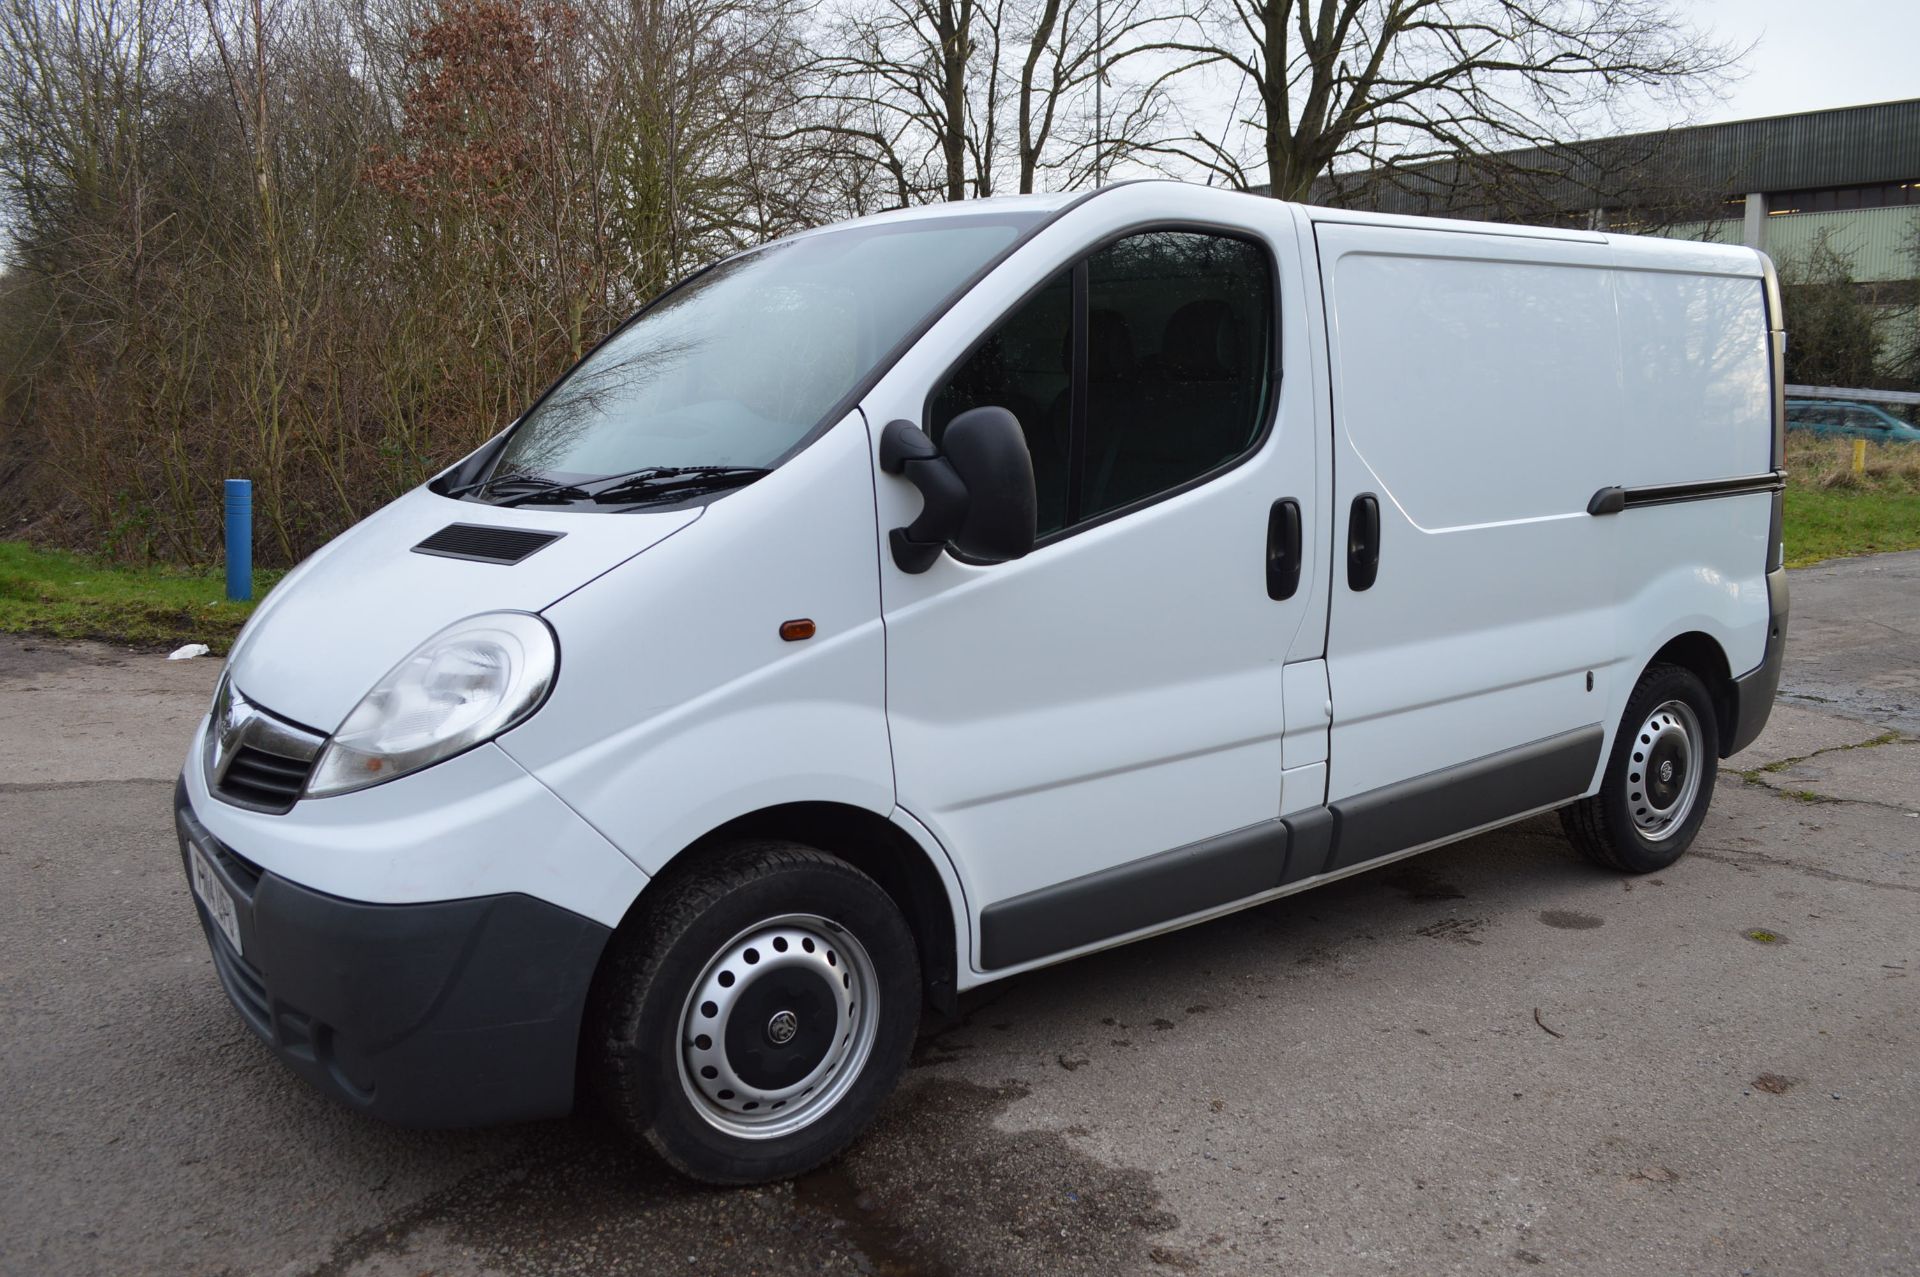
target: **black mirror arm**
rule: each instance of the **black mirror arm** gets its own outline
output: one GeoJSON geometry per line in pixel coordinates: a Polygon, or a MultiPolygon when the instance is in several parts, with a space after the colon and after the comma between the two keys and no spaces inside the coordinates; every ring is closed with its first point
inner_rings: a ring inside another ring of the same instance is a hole
{"type": "Polygon", "coordinates": [[[884,473],[899,475],[915,485],[924,499],[920,514],[906,527],[891,529],[888,539],[896,565],[904,572],[917,575],[931,569],[954,534],[963,526],[968,508],[968,490],[953,467],[924,432],[908,420],[893,420],[882,431],[879,447],[879,463],[884,473]]]}

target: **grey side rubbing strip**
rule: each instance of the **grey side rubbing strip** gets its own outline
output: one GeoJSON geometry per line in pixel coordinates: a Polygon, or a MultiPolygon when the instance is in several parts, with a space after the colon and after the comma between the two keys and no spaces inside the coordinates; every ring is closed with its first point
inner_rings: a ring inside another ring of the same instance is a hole
{"type": "Polygon", "coordinates": [[[1574,799],[1585,791],[1598,765],[1605,731],[1595,724],[1438,772],[1116,866],[990,905],[981,914],[981,968],[995,970],[1056,954],[1266,894],[1278,888],[1574,799]]]}
{"type": "Polygon", "coordinates": [[[994,970],[1051,955],[1231,903],[1280,886],[1287,854],[1289,834],[1286,822],[1273,820],[1073,879],[988,906],[981,914],[981,961],[984,969],[994,970]]]}
{"type": "Polygon", "coordinates": [[[1335,819],[1333,849],[1324,871],[1332,872],[1576,798],[1587,789],[1599,763],[1605,731],[1597,724],[1331,803],[1335,819]]]}
{"type": "Polygon", "coordinates": [[[1633,508],[1782,490],[1785,485],[1785,471],[1773,470],[1762,474],[1696,482],[1636,487],[1605,487],[1596,491],[1588,504],[1587,513],[1597,516],[1616,514],[1633,508]]]}
{"type": "Polygon", "coordinates": [[[1282,886],[1327,872],[1332,853],[1335,831],[1334,813],[1327,807],[1321,806],[1287,816],[1283,822],[1289,827],[1290,839],[1285,866],[1281,878],[1282,886]]]}

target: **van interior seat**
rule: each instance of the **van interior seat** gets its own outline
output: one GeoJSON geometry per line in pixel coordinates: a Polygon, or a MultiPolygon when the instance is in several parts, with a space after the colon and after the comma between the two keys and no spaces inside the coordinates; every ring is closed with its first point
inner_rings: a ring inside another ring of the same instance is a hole
{"type": "Polygon", "coordinates": [[[1167,380],[1194,382],[1229,381],[1242,375],[1246,361],[1243,327],[1231,304],[1222,299],[1208,298],[1186,303],[1172,314],[1165,325],[1160,353],[1163,375],[1167,380]]]}
{"type": "Polygon", "coordinates": [[[1246,401],[1244,325],[1229,301],[1209,297],[1184,304],[1166,320],[1158,354],[1139,361],[1134,376],[1123,382],[1089,388],[1089,509],[1096,512],[1121,506],[1226,461],[1244,448],[1251,433],[1246,401]]]}

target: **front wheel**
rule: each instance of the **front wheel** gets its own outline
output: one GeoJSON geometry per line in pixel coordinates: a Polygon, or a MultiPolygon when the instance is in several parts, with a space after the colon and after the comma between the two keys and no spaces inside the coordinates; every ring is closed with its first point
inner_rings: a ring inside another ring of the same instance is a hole
{"type": "Polygon", "coordinates": [[[845,862],[798,843],[736,844],[675,880],[657,885],[636,926],[623,932],[601,982],[602,1090],[616,1116],[683,1173],[714,1183],[760,1183],[804,1172],[838,1153],[864,1129],[903,1071],[920,1015],[920,983],[914,938],[895,903],[877,883],[845,862]]]}
{"type": "Polygon", "coordinates": [[[1628,873],[1652,872],[1672,865],[1689,847],[1708,811],[1717,775],[1718,749],[1717,723],[1707,688],[1693,672],[1677,665],[1654,664],[1643,674],[1630,698],[1598,793],[1561,809],[1563,828],[1577,849],[1597,863],[1628,873]]]}

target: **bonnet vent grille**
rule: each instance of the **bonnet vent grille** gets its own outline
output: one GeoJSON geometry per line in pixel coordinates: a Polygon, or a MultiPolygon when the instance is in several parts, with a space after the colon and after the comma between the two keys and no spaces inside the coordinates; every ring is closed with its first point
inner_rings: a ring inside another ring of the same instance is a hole
{"type": "Polygon", "coordinates": [[[518,563],[565,534],[456,523],[440,530],[413,547],[413,552],[459,559],[507,565],[518,563]]]}

